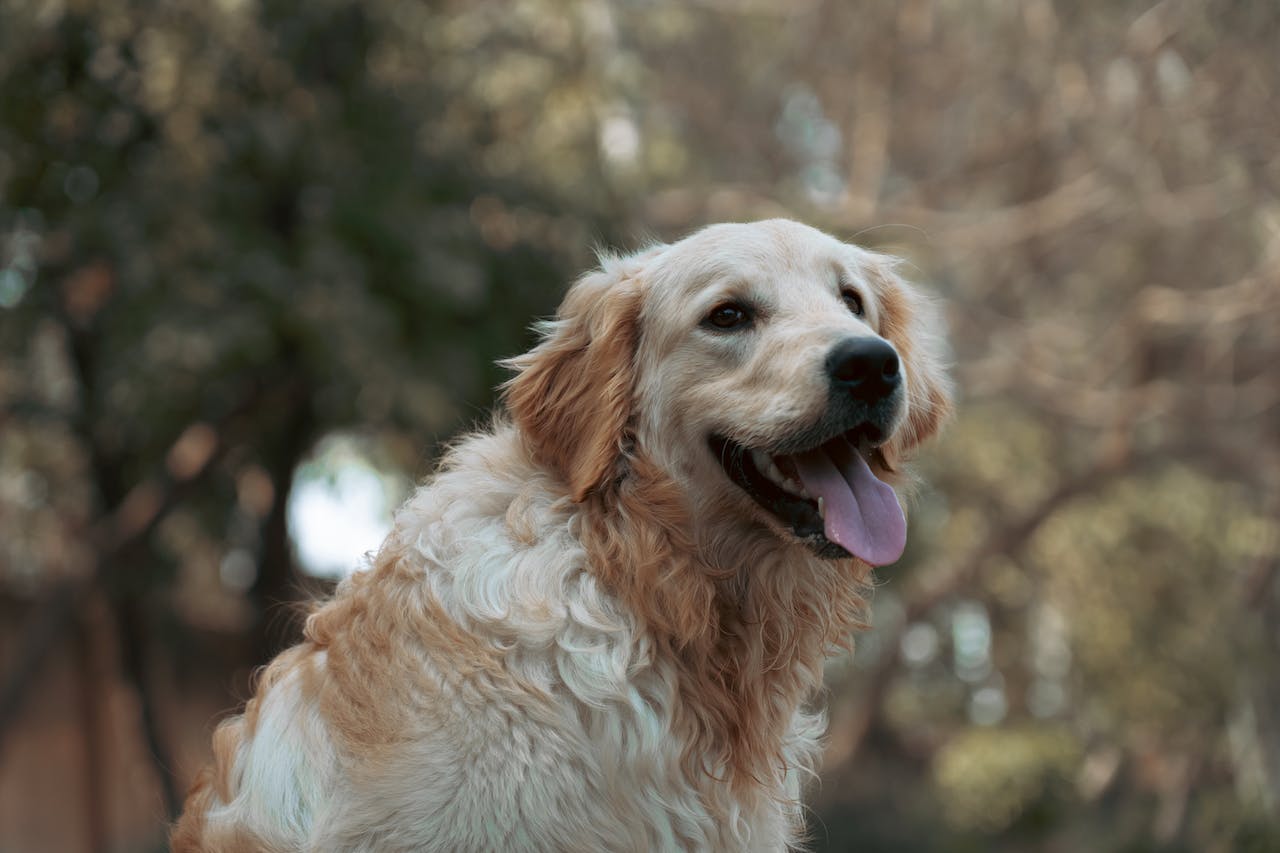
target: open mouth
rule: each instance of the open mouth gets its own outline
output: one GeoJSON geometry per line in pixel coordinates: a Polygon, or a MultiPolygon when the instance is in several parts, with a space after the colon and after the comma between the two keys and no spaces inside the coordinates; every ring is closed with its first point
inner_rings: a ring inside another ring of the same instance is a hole
{"type": "Polygon", "coordinates": [[[708,443],[730,479],[777,519],[820,557],[833,558],[854,556],[873,566],[887,565],[899,559],[905,545],[905,518],[893,489],[874,475],[868,462],[881,461],[875,440],[881,434],[871,423],[863,423],[824,442],[799,452],[780,453],[748,448],[725,437],[712,435],[708,443]]]}

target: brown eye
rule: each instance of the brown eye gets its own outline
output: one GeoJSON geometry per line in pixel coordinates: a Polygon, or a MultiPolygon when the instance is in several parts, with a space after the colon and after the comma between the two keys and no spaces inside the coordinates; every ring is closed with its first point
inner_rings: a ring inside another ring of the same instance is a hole
{"type": "Polygon", "coordinates": [[[853,314],[860,317],[865,315],[864,306],[861,296],[857,292],[850,290],[846,290],[842,292],[842,296],[847,307],[853,314]]]}
{"type": "Polygon", "coordinates": [[[704,322],[718,329],[732,329],[741,327],[750,322],[750,315],[744,307],[736,303],[726,303],[713,308],[704,322]]]}

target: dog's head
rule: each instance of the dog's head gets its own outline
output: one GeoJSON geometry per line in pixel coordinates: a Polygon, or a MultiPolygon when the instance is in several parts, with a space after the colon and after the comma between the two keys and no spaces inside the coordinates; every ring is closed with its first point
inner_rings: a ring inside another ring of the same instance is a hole
{"type": "Polygon", "coordinates": [[[934,315],[926,301],[897,275],[892,259],[853,247],[797,222],[776,221],[712,226],[673,244],[610,260],[574,285],[538,347],[508,363],[519,372],[506,386],[507,405],[540,462],[557,472],[578,502],[618,487],[639,459],[681,484],[698,538],[773,536],[785,544],[801,542],[820,557],[857,557],[875,566],[897,560],[905,540],[905,519],[891,484],[900,459],[937,429],[951,406],[934,315]]]}

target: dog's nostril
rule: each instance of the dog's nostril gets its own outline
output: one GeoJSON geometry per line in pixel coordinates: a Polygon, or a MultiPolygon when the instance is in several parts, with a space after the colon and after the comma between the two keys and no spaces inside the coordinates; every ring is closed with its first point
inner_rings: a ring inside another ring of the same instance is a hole
{"type": "Polygon", "coordinates": [[[891,391],[898,383],[900,371],[900,361],[894,348],[881,338],[849,338],[836,345],[827,356],[827,370],[834,383],[860,395],[880,395],[891,391]]]}
{"type": "Polygon", "coordinates": [[[833,378],[846,382],[855,383],[860,382],[872,375],[871,365],[862,360],[856,359],[847,359],[837,364],[832,372],[833,378]]]}
{"type": "Polygon", "coordinates": [[[894,378],[898,375],[899,369],[899,360],[896,353],[891,353],[889,357],[885,359],[882,371],[883,378],[888,379],[894,378]]]}

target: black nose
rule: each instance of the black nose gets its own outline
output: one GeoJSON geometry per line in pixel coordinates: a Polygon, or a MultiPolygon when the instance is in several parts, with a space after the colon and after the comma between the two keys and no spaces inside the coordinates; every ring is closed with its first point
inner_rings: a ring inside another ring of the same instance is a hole
{"type": "Polygon", "coordinates": [[[890,344],[879,338],[857,337],[846,339],[833,348],[826,359],[827,371],[836,389],[850,394],[859,400],[872,403],[884,398],[896,390],[901,381],[898,355],[890,344]]]}

